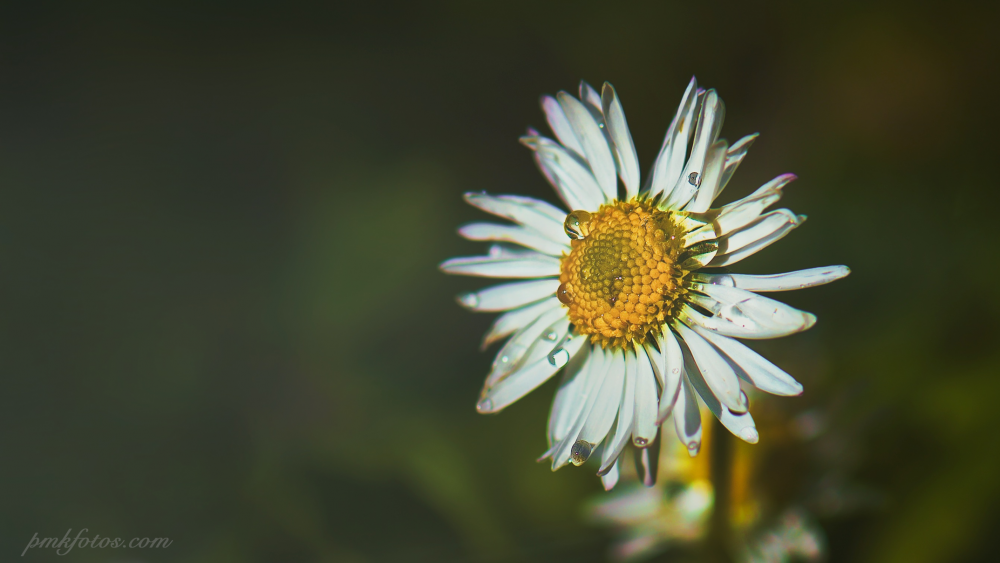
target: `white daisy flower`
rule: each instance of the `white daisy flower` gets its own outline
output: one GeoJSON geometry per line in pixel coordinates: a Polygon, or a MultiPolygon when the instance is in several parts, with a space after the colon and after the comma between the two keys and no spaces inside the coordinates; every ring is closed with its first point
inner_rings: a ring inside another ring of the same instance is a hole
{"type": "Polygon", "coordinates": [[[468,240],[497,241],[485,256],[454,258],[440,265],[445,273],[526,280],[498,285],[458,297],[461,304],[472,311],[503,312],[485,337],[483,346],[509,336],[495,358],[477,406],[479,412],[496,414],[566,368],[553,403],[548,426],[549,449],[541,459],[551,458],[553,470],[570,463],[580,465],[599,450],[601,462],[599,473],[607,489],[617,482],[619,458],[629,441],[637,447],[637,464],[646,483],[655,480],[659,427],[672,416],[677,435],[693,456],[700,450],[701,435],[699,397],[732,433],[751,444],[759,439],[740,380],[775,395],[799,395],[803,387],[792,377],[735,339],[775,338],[806,330],[815,323],[815,316],[754,293],[792,290],[828,283],[850,273],[843,265],[765,276],[730,274],[726,268],[779,240],[806,219],[786,209],[765,212],[795,176],[782,174],[745,198],[714,209],[711,205],[728,183],[757,134],[744,137],[731,146],[719,137],[725,106],[715,91],[700,89],[692,77],[645,185],[640,189],[639,164],[620,102],[613,87],[605,82],[601,96],[586,83],[581,83],[579,100],[565,92],[540,100],[556,141],[531,130],[520,141],[533,150],[538,165],[568,210],[529,197],[466,193],[466,202],[512,223],[473,223],[458,230],[468,240]]]}

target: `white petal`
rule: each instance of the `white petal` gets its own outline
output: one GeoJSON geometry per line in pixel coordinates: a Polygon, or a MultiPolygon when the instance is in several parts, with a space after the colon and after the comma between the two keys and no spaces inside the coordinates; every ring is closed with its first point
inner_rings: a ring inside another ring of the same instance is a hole
{"type": "Polygon", "coordinates": [[[727,185],[739,165],[745,157],[750,147],[758,136],[757,132],[740,139],[733,145],[728,150],[719,186],[715,194],[716,199],[720,195],[727,185]]]}
{"type": "Polygon", "coordinates": [[[560,92],[556,97],[562,106],[577,137],[581,141],[586,157],[587,162],[605,197],[606,202],[617,198],[617,183],[615,165],[608,143],[601,129],[590,112],[583,104],[565,92],[560,92]]]}
{"type": "Polygon", "coordinates": [[[553,170],[553,165],[546,156],[537,152],[533,152],[533,159],[541,172],[562,201],[569,209],[579,209],[588,208],[589,204],[580,199],[577,194],[579,188],[575,185],[568,185],[569,180],[562,176],[557,176],[553,170]]]}
{"type": "Polygon", "coordinates": [[[527,362],[526,356],[531,349],[550,332],[556,334],[556,338],[549,339],[547,344],[550,349],[559,341],[558,335],[568,323],[565,312],[560,308],[548,310],[533,321],[519,330],[504,345],[498,352],[491,367],[491,370],[485,381],[484,388],[490,388],[498,383],[510,374],[524,366],[527,362]]]}
{"type": "Polygon", "coordinates": [[[681,209],[689,202],[694,195],[705,174],[706,161],[710,147],[715,143],[721,128],[725,112],[724,105],[714,89],[709,89],[704,95],[690,155],[684,168],[673,189],[661,207],[665,209],[681,209]]]}
{"type": "Polygon", "coordinates": [[[658,470],[659,450],[662,443],[654,439],[649,447],[634,449],[637,474],[640,481],[647,487],[655,486],[658,470]]]}
{"type": "Polygon", "coordinates": [[[544,137],[522,137],[521,142],[536,152],[537,162],[558,193],[571,209],[585,209],[596,210],[605,200],[604,195],[589,167],[577,157],[558,144],[544,137]]]}
{"type": "Polygon", "coordinates": [[[638,159],[621,104],[613,87],[610,83],[605,82],[602,92],[602,100],[603,110],[607,123],[608,132],[613,142],[619,165],[621,179],[626,191],[626,200],[630,200],[638,194],[640,178],[638,159]]]}
{"type": "Polygon", "coordinates": [[[597,399],[597,392],[604,381],[610,362],[610,357],[601,347],[591,347],[590,360],[586,362],[580,372],[581,386],[574,397],[566,401],[566,413],[559,416],[560,420],[557,424],[560,436],[554,438],[553,444],[541,459],[552,456],[552,471],[568,463],[570,451],[587,419],[587,415],[597,399]]]}
{"type": "Polygon", "coordinates": [[[757,189],[752,194],[722,206],[721,210],[726,211],[733,207],[741,205],[745,202],[761,198],[774,193],[781,194],[781,190],[790,183],[799,179],[795,174],[782,174],[773,178],[757,189]]]}
{"type": "Polygon", "coordinates": [[[743,344],[732,339],[695,326],[694,329],[718,349],[728,356],[741,370],[736,373],[756,387],[766,392],[782,396],[795,396],[801,394],[803,390],[802,385],[788,374],[743,344]]]}
{"type": "Polygon", "coordinates": [[[584,159],[584,154],[583,149],[572,128],[562,108],[554,97],[550,96],[543,96],[541,102],[542,107],[549,125],[556,137],[563,146],[572,151],[580,157],[584,159]]]}
{"type": "Polygon", "coordinates": [[[597,399],[583,426],[578,439],[594,445],[601,443],[608,433],[616,417],[624,389],[625,371],[625,362],[624,353],[618,351],[612,355],[612,363],[600,388],[597,399]]]}
{"type": "Polygon", "coordinates": [[[500,259],[531,259],[539,256],[551,259],[551,257],[546,257],[534,251],[527,249],[519,248],[504,244],[491,244],[487,250],[487,256],[491,258],[500,259]]]}
{"type": "Polygon", "coordinates": [[[732,434],[749,443],[754,444],[758,442],[758,433],[749,411],[738,414],[733,412],[721,404],[707,387],[705,382],[698,373],[692,373],[690,380],[692,384],[702,398],[709,409],[732,434]]]}
{"type": "Polygon", "coordinates": [[[561,309],[561,303],[554,295],[553,297],[507,312],[496,319],[484,338],[480,349],[484,349],[494,342],[513,333],[531,323],[545,313],[552,310],[561,309]]]}
{"type": "Polygon", "coordinates": [[[543,338],[536,343],[522,359],[522,363],[529,363],[548,355],[554,349],[569,341],[574,335],[570,333],[571,325],[568,318],[564,316],[550,326],[542,335],[543,338]]]}
{"type": "Polygon", "coordinates": [[[691,148],[680,161],[681,168],[677,172],[673,184],[664,187],[660,207],[669,210],[668,204],[677,208],[676,201],[682,197],[676,193],[680,185],[684,189],[686,198],[690,199],[697,187],[697,176],[693,178],[686,171],[693,153],[695,137],[699,129],[706,91],[700,88],[696,92],[691,111],[690,118],[689,132],[687,143],[691,148]],[[682,185],[686,180],[690,185],[682,185]]]}
{"type": "Polygon", "coordinates": [[[735,263],[751,255],[781,239],[793,229],[803,223],[807,217],[801,215],[797,215],[786,209],[779,209],[765,215],[747,227],[732,233],[719,239],[720,244],[718,253],[714,259],[710,262],[710,266],[724,266],[735,263]]]}
{"type": "Polygon", "coordinates": [[[657,417],[657,423],[662,424],[670,415],[679,399],[681,383],[684,375],[684,363],[681,349],[673,332],[665,326],[658,342],[662,353],[662,362],[655,365],[661,366],[661,385],[662,389],[657,417]]]}
{"type": "Polygon", "coordinates": [[[715,221],[714,230],[715,238],[729,235],[742,228],[758,220],[765,209],[779,200],[781,196],[780,189],[756,198],[742,200],[736,205],[723,211],[715,221]]]}
{"type": "Polygon", "coordinates": [[[590,111],[595,114],[595,119],[600,119],[596,116],[602,114],[602,102],[601,97],[595,89],[585,81],[581,80],[579,87],[579,98],[590,111]]]}
{"type": "Polygon", "coordinates": [[[577,353],[587,340],[587,336],[577,336],[562,346],[562,352],[554,352],[527,365],[506,377],[488,390],[477,405],[477,410],[481,413],[496,413],[508,406],[539,386],[546,381],[566,364],[559,360],[559,354],[564,353],[566,358],[570,358],[577,353]]]}
{"type": "MultiPolygon", "coordinates": [[[[728,408],[738,412],[745,412],[748,408],[741,391],[738,377],[730,365],[705,339],[681,322],[675,322],[674,326],[690,351],[697,367],[712,393],[728,408]]],[[[693,373],[688,375],[693,378],[693,373]]]]}
{"type": "Polygon", "coordinates": [[[677,436],[688,450],[689,455],[693,456],[697,455],[700,449],[702,432],[700,412],[698,400],[685,369],[682,373],[681,390],[672,414],[677,436]]]}
{"type": "Polygon", "coordinates": [[[465,293],[458,298],[459,303],[470,310],[485,312],[504,311],[514,309],[554,295],[559,285],[559,279],[545,279],[511,283],[494,286],[474,292],[465,293]]]}
{"type": "Polygon", "coordinates": [[[585,399],[578,404],[570,429],[558,444],[549,450],[552,458],[552,471],[556,470],[569,462],[572,447],[578,439],[581,431],[599,395],[599,389],[607,377],[613,365],[613,354],[608,353],[598,346],[592,350],[592,361],[587,376],[582,398],[585,399]]]}
{"type": "Polygon", "coordinates": [[[720,190],[720,184],[729,144],[724,140],[719,140],[712,144],[706,155],[704,175],[694,197],[685,209],[690,212],[701,213],[707,211],[720,190]]]}
{"type": "Polygon", "coordinates": [[[710,317],[705,315],[686,304],[680,310],[679,317],[682,321],[691,326],[698,326],[707,330],[727,337],[759,340],[783,337],[808,329],[815,322],[815,318],[806,317],[805,324],[789,325],[773,325],[761,324],[738,308],[731,308],[720,304],[711,298],[694,294],[689,294],[689,302],[709,310],[715,306],[720,312],[710,317]]]}
{"type": "Polygon", "coordinates": [[[610,491],[618,482],[620,473],[619,470],[619,457],[606,474],[601,475],[601,480],[605,491],[610,491]]]}
{"type": "Polygon", "coordinates": [[[518,226],[489,223],[473,223],[461,227],[458,232],[466,239],[481,241],[500,241],[514,243],[553,256],[559,256],[570,251],[569,240],[565,235],[558,241],[554,241],[534,230],[518,226]]]}
{"type": "Polygon", "coordinates": [[[584,346],[582,350],[571,359],[565,370],[563,379],[555,395],[550,413],[547,434],[550,447],[564,438],[586,400],[583,395],[589,370],[594,357],[592,353],[593,346],[584,346]]]}
{"type": "Polygon", "coordinates": [[[560,259],[537,253],[520,255],[516,257],[506,256],[479,256],[454,258],[446,261],[439,266],[444,273],[474,276],[504,278],[534,278],[552,276],[558,276],[560,272],[560,259]]]}
{"type": "MultiPolygon", "coordinates": [[[[544,162],[542,155],[533,150],[532,153],[532,158],[539,170],[562,201],[564,205],[570,209],[576,209],[580,202],[568,187],[563,185],[563,180],[555,176],[549,169],[549,165],[544,162]]],[[[533,129],[528,128],[529,135],[539,135],[533,129]]]]}
{"type": "MultiPolygon", "coordinates": [[[[644,345],[645,351],[653,370],[658,386],[663,387],[663,378],[662,374],[665,368],[664,363],[664,357],[652,342],[648,341],[644,345]]],[[[657,345],[661,345],[662,335],[657,337],[657,345]]]]}
{"type": "Polygon", "coordinates": [[[721,413],[718,417],[722,424],[735,435],[744,441],[751,444],[756,444],[759,439],[759,435],[752,417],[749,411],[740,414],[735,413],[728,409],[723,409],[721,413]]]}
{"type": "Polygon", "coordinates": [[[692,245],[707,240],[715,239],[732,233],[757,220],[766,208],[779,200],[781,196],[781,188],[796,177],[789,175],[783,175],[766,184],[762,190],[758,190],[754,196],[749,196],[721,208],[715,219],[684,235],[685,245],[692,245]]]}
{"type": "Polygon", "coordinates": [[[788,224],[797,224],[801,219],[788,209],[779,209],[763,215],[745,228],[740,229],[723,236],[720,240],[719,252],[723,254],[730,253],[756,242],[788,224]]]}
{"type": "Polygon", "coordinates": [[[681,268],[689,271],[703,268],[709,264],[715,257],[718,252],[718,243],[714,241],[710,241],[688,246],[680,257],[682,261],[681,268]]]}
{"type": "Polygon", "coordinates": [[[633,427],[637,374],[637,366],[636,357],[630,352],[625,352],[625,385],[619,406],[618,415],[614,436],[605,446],[602,458],[602,464],[597,475],[606,474],[615,465],[631,436],[633,427]]]}
{"type": "Polygon", "coordinates": [[[775,192],[780,192],[783,187],[798,178],[795,174],[786,173],[776,177],[764,184],[752,193],[745,197],[725,205],[720,208],[724,211],[730,208],[741,204],[745,201],[760,198],[775,192]]]}
{"type": "Polygon", "coordinates": [[[686,154],[688,141],[695,126],[695,103],[698,98],[698,90],[695,78],[692,78],[687,87],[677,111],[666,133],[663,145],[649,177],[648,195],[652,198],[664,192],[668,192],[674,186],[682,171],[686,154]]]}
{"type": "Polygon", "coordinates": [[[517,223],[531,228],[543,234],[553,240],[558,241],[566,237],[562,226],[567,213],[549,203],[522,196],[506,195],[493,196],[482,193],[470,193],[464,194],[464,199],[470,204],[489,213],[512,220],[517,223]]]}
{"type": "Polygon", "coordinates": [[[845,265],[814,268],[773,275],[713,274],[695,273],[691,278],[697,282],[731,286],[750,291],[763,292],[773,292],[795,290],[826,284],[850,275],[850,269],[845,265]]]}
{"type": "Polygon", "coordinates": [[[633,443],[639,447],[648,447],[655,439],[659,425],[657,421],[658,415],[657,387],[653,370],[648,357],[642,347],[636,347],[637,368],[636,372],[637,378],[635,392],[635,418],[633,432],[633,443]]]}
{"type": "Polygon", "coordinates": [[[806,330],[814,325],[816,320],[814,315],[796,309],[778,301],[738,288],[721,285],[692,283],[688,287],[694,291],[688,295],[688,301],[713,313],[714,317],[708,317],[695,313],[690,315],[703,327],[727,336],[760,339],[781,337],[806,330]],[[706,294],[708,299],[693,292],[700,292],[706,294]]]}

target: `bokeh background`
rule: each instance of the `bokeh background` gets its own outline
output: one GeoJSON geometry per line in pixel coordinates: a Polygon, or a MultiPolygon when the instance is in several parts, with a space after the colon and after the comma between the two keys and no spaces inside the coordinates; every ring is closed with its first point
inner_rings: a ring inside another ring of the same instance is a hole
{"type": "MultiPolygon", "coordinates": [[[[716,5],[686,3],[512,2],[274,4],[3,3],[0,18],[0,560],[15,560],[33,534],[61,537],[68,528],[122,538],[167,536],[175,542],[166,550],[28,551],[25,561],[341,562],[605,561],[618,532],[587,516],[601,485],[588,468],[551,471],[533,460],[542,453],[552,382],[497,417],[480,416],[473,407],[492,355],[477,349],[492,316],[463,312],[452,297],[487,282],[442,275],[436,265],[447,257],[483,251],[454,234],[459,224],[486,217],[460,201],[465,190],[556,198],[517,139],[527,126],[545,127],[538,96],[610,80],[621,95],[644,172],[650,166],[689,77],[718,90],[727,104],[726,138],[762,133],[723,198],[740,197],[781,172],[799,175],[781,203],[811,218],[790,237],[739,265],[741,273],[764,273],[848,263],[854,274],[836,284],[780,296],[821,319],[808,333],[755,346],[806,384],[804,397],[754,402],[762,433],[759,446],[732,445],[756,468],[743,478],[770,512],[804,505],[821,528],[829,562],[993,562],[1000,511],[1000,439],[996,431],[1000,376],[1000,285],[997,281],[997,131],[998,9],[971,4],[750,2],[716,5]]],[[[659,561],[699,561],[699,551],[681,547],[656,554],[659,561]]]]}

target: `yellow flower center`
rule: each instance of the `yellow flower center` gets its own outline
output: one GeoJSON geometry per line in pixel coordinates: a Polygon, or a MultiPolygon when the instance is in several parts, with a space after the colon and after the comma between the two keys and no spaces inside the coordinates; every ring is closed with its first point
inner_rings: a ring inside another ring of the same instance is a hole
{"type": "Polygon", "coordinates": [[[681,239],[682,231],[669,212],[661,211],[649,202],[635,200],[628,202],[616,201],[591,214],[584,211],[575,211],[568,216],[565,223],[566,232],[572,239],[570,253],[562,257],[558,298],[568,309],[568,316],[577,333],[591,336],[591,342],[602,346],[623,348],[632,341],[642,342],[650,335],[656,336],[662,329],[663,324],[673,313],[679,297],[685,292],[680,281],[687,272],[681,269],[678,259],[683,251],[681,239]]]}

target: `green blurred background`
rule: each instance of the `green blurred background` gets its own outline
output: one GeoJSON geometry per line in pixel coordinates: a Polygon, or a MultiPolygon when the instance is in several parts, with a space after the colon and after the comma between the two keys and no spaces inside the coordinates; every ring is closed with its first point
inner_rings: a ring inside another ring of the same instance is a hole
{"type": "Polygon", "coordinates": [[[517,138],[527,126],[544,127],[539,95],[610,80],[621,95],[644,172],[650,166],[689,77],[718,90],[727,104],[726,138],[762,133],[722,199],[738,198],[781,172],[798,174],[781,204],[811,217],[794,235],[738,266],[738,272],[764,273],[848,263],[854,274],[837,284],[780,296],[821,319],[810,332],[757,347],[805,383],[805,397],[756,403],[758,417],[822,413],[831,446],[810,461],[796,448],[766,449],[769,436],[762,428],[760,486],[775,498],[794,498],[826,464],[868,492],[868,503],[821,518],[832,562],[993,562],[1000,507],[1000,440],[996,431],[1000,357],[996,165],[999,10],[971,4],[845,3],[835,10],[816,3],[552,3],[510,2],[289,5],[107,2],[97,5],[8,2],[0,8],[0,558],[14,561],[33,534],[61,537],[67,528],[110,536],[168,536],[175,544],[163,551],[76,550],[64,557],[36,548],[23,558],[32,561],[604,561],[613,533],[588,521],[582,506],[601,489],[591,470],[569,468],[554,474],[533,459],[545,450],[544,425],[555,384],[550,383],[496,418],[477,415],[473,405],[493,354],[477,351],[492,316],[463,312],[452,297],[486,282],[438,273],[439,261],[484,248],[456,237],[456,226],[486,216],[461,203],[462,192],[516,193],[556,200],[517,138]]]}

